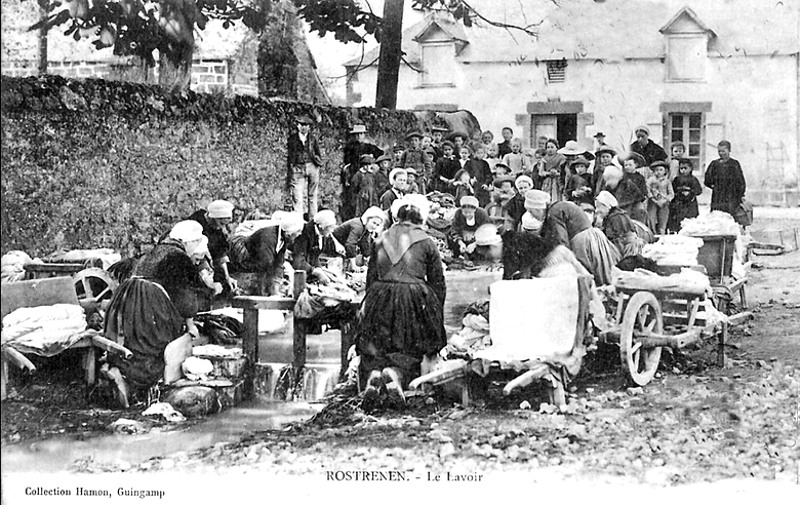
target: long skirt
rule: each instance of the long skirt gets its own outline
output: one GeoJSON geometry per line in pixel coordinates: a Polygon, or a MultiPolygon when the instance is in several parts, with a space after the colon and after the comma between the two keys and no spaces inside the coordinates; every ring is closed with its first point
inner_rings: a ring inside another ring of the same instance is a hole
{"type": "Polygon", "coordinates": [[[563,199],[563,185],[559,177],[548,176],[544,178],[542,184],[542,188],[541,190],[549,194],[551,198],[551,203],[557,202],[563,199]]]}
{"type": "Polygon", "coordinates": [[[590,228],[575,235],[570,242],[570,247],[578,260],[593,276],[598,286],[610,284],[612,279],[612,269],[622,258],[618,249],[599,228],[590,228]]]}
{"type": "Polygon", "coordinates": [[[358,322],[355,337],[357,350],[361,358],[360,372],[362,383],[372,370],[381,370],[386,367],[396,367],[402,370],[404,383],[418,376],[420,372],[419,365],[425,355],[439,352],[446,344],[446,335],[443,322],[443,304],[431,288],[425,283],[406,283],[375,281],[368,289],[362,304],[361,316],[358,322]]]}
{"type": "Polygon", "coordinates": [[[184,320],[166,292],[161,286],[151,281],[139,278],[132,278],[125,281],[114,294],[107,312],[105,326],[105,337],[126,346],[134,355],[126,360],[114,354],[109,354],[109,363],[118,367],[129,383],[136,387],[144,388],[154,385],[163,375],[165,362],[164,351],[167,345],[181,335],[184,320]]]}

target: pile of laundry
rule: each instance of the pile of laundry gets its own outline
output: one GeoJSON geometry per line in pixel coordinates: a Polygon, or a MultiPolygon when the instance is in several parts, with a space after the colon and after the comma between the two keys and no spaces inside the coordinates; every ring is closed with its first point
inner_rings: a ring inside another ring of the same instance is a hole
{"type": "Polygon", "coordinates": [[[441,356],[448,359],[462,358],[469,359],[473,352],[481,350],[491,346],[489,315],[489,306],[490,302],[486,300],[472,303],[466,308],[462,322],[462,329],[448,338],[448,343],[440,352],[441,356]]]}
{"type": "Polygon", "coordinates": [[[9,346],[23,353],[31,353],[43,356],[53,356],[72,346],[85,336],[84,332],[87,328],[86,316],[82,306],[74,304],[55,304],[44,306],[19,308],[4,317],[2,323],[2,347],[9,346]]]}
{"type": "Polygon", "coordinates": [[[683,266],[687,267],[699,265],[697,260],[699,249],[705,244],[702,239],[680,234],[678,235],[661,235],[656,243],[645,245],[642,251],[642,257],[655,261],[660,266],[683,266]]]}

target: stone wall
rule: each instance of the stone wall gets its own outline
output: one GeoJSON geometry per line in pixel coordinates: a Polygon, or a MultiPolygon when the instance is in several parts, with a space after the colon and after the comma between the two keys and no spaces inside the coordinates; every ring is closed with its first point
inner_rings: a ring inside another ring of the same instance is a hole
{"type": "Polygon", "coordinates": [[[453,120],[453,126],[477,122],[466,112],[445,119],[434,113],[317,106],[300,102],[274,101],[245,96],[227,98],[221,95],[189,93],[186,97],[165,97],[157,86],[92,79],[72,80],[54,76],[19,78],[0,78],[2,115],[2,222],[0,230],[2,254],[17,248],[41,256],[60,248],[112,247],[127,255],[145,249],[173,224],[216,198],[225,198],[236,204],[238,216],[256,208],[269,212],[286,207],[286,142],[299,113],[315,118],[324,160],[321,177],[321,207],[338,210],[340,193],[339,175],[347,132],[353,123],[364,123],[372,135],[372,142],[387,150],[410,130],[430,128],[432,121],[453,120]]]}

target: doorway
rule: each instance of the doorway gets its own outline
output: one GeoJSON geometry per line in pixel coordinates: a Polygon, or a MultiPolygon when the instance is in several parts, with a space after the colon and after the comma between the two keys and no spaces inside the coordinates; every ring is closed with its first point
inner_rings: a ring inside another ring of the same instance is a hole
{"type": "Polygon", "coordinates": [[[555,138],[562,147],[569,140],[577,140],[577,114],[535,114],[531,116],[531,132],[530,145],[536,149],[538,146],[537,139],[540,137],[555,138]]]}

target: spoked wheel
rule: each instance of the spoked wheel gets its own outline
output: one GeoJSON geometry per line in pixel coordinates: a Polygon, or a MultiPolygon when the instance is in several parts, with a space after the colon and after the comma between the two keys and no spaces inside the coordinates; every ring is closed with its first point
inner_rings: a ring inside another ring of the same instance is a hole
{"type": "Polygon", "coordinates": [[[118,283],[109,273],[102,269],[98,268],[89,268],[80,271],[73,276],[73,279],[79,303],[84,309],[94,309],[100,306],[101,302],[111,300],[113,293],[118,288],[118,283]]]}
{"type": "Polygon", "coordinates": [[[661,347],[645,347],[640,336],[653,335],[661,335],[663,328],[661,308],[660,303],[651,292],[637,292],[630,299],[625,310],[621,327],[620,342],[620,355],[622,364],[634,383],[640,386],[648,384],[652,379],[657,369],[661,353],[661,347]]]}

